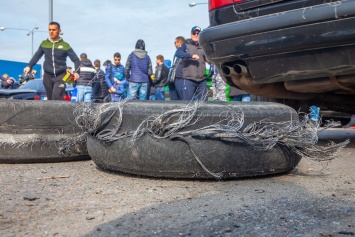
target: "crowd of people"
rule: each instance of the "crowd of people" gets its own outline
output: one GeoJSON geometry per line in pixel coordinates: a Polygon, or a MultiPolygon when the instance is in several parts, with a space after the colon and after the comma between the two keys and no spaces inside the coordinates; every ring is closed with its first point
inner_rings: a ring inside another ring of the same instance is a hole
{"type": "MultiPolygon", "coordinates": [[[[121,54],[117,51],[113,56],[113,61],[107,60],[103,63],[104,70],[101,69],[101,62],[97,58],[93,63],[84,52],[79,58],[69,44],[60,37],[60,24],[52,21],[49,25],[49,38],[43,41],[25,69],[24,74],[29,73],[34,65],[45,55],[43,81],[46,91],[48,100],[63,100],[66,84],[63,79],[67,72],[72,73],[76,94],[76,102],[94,102],[99,103],[112,101],[116,102],[124,99],[133,100],[165,100],[165,89],[168,85],[170,100],[207,100],[208,88],[206,82],[206,65],[208,61],[198,40],[201,28],[197,26],[192,27],[189,40],[181,36],[176,37],[174,42],[176,49],[172,65],[169,60],[164,60],[164,55],[157,55],[155,59],[155,70],[153,74],[153,65],[150,57],[145,49],[145,42],[140,38],[136,43],[135,48],[129,55],[124,67],[121,63],[121,54]],[[75,65],[75,71],[67,67],[66,62],[68,56],[75,65]]],[[[226,101],[226,85],[217,69],[212,66],[209,74],[213,77],[212,86],[214,100],[226,101]]],[[[250,94],[234,87],[230,87],[228,96],[231,101],[250,101],[250,94]]],[[[0,78],[3,86],[8,87],[13,81],[4,75],[0,78]]],[[[317,110],[312,109],[310,118],[319,121],[319,110],[316,106],[317,110]]],[[[355,117],[353,117],[347,126],[355,125],[355,117]]]]}
{"type": "MultiPolygon", "coordinates": [[[[135,49],[129,54],[125,65],[121,65],[121,54],[117,51],[113,56],[113,61],[107,59],[103,64],[104,70],[101,69],[101,62],[97,59],[92,63],[87,54],[82,52],[79,58],[69,44],[63,40],[60,36],[61,31],[59,22],[51,22],[49,25],[49,38],[43,41],[25,69],[24,74],[29,73],[31,69],[40,59],[44,54],[45,58],[43,66],[44,73],[43,77],[43,81],[46,91],[48,100],[62,100],[65,90],[66,84],[63,79],[67,72],[71,73],[76,93],[76,102],[99,102],[119,101],[123,99],[134,100],[165,100],[165,89],[168,85],[170,100],[191,100],[196,99],[203,100],[207,100],[207,96],[208,88],[206,82],[206,66],[207,60],[202,48],[199,44],[198,39],[201,28],[197,26],[192,27],[191,32],[191,38],[187,39],[181,36],[176,37],[175,42],[176,50],[172,66],[170,60],[165,60],[163,55],[156,55],[154,67],[150,57],[145,49],[145,44],[144,40],[140,39],[136,42],[135,49]],[[67,67],[66,60],[68,56],[74,64],[75,70],[67,67]],[[174,68],[174,76],[171,75],[172,68],[174,68]]],[[[217,70],[210,70],[214,73],[213,77],[214,85],[224,83],[217,70]]],[[[233,100],[248,101],[239,93],[246,93],[238,90],[235,97],[231,96],[233,100]]],[[[215,97],[216,101],[222,99],[215,97]]],[[[219,91],[221,87],[215,87],[219,91]]]]}

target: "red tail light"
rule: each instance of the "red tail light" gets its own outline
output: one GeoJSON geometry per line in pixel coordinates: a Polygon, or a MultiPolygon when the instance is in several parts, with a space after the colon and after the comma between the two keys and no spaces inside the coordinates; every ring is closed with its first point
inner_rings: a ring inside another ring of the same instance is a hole
{"type": "Polygon", "coordinates": [[[41,100],[41,97],[39,95],[35,95],[34,98],[34,100],[41,100]]]}
{"type": "Polygon", "coordinates": [[[236,4],[234,3],[239,3],[244,1],[246,0],[209,0],[209,11],[229,5],[236,4]]]}
{"type": "Polygon", "coordinates": [[[71,101],[71,96],[69,95],[64,95],[64,100],[67,101],[71,101]]]}

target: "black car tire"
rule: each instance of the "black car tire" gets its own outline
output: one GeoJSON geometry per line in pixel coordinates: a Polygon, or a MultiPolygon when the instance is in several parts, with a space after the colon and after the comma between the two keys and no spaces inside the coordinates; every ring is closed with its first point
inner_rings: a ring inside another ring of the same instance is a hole
{"type": "Polygon", "coordinates": [[[78,104],[62,101],[34,101],[12,100],[0,100],[0,163],[24,163],[69,161],[90,159],[87,152],[86,145],[86,138],[79,127],[75,124],[73,111],[78,104]]]}
{"type": "MultiPolygon", "coordinates": [[[[120,139],[109,145],[92,136],[88,136],[88,150],[89,154],[98,167],[105,170],[117,171],[125,173],[152,177],[169,178],[204,179],[214,179],[213,173],[224,172],[221,178],[228,179],[275,174],[289,172],[297,165],[301,158],[284,146],[278,145],[267,151],[261,151],[243,143],[234,143],[217,140],[187,136],[181,139],[158,139],[144,134],[132,145],[130,137],[120,139]],[[194,155],[195,154],[208,171],[203,169],[194,155]]],[[[200,128],[220,121],[222,113],[226,111],[227,106],[243,111],[246,125],[267,118],[273,121],[287,121],[298,119],[297,113],[290,107],[274,103],[213,102],[202,104],[199,109],[203,116],[199,122],[187,128],[190,130],[200,128]]],[[[182,105],[181,103],[164,101],[164,103],[154,102],[128,102],[123,109],[122,126],[118,133],[136,129],[143,119],[149,116],[157,115],[182,105]]]]}

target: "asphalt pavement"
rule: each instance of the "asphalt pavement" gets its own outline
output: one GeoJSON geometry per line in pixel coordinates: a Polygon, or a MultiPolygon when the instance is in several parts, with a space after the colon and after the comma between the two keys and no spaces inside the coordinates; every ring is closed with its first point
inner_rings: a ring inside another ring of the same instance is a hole
{"type": "Polygon", "coordinates": [[[331,162],[323,163],[303,159],[291,173],[265,177],[223,181],[200,181],[155,179],[132,176],[100,170],[92,161],[28,164],[0,164],[0,237],[22,236],[236,236],[355,236],[355,142],[354,131],[349,129],[333,129],[319,132],[320,143],[332,139],[338,142],[350,137],[351,143],[339,152],[339,156],[331,162]]]}

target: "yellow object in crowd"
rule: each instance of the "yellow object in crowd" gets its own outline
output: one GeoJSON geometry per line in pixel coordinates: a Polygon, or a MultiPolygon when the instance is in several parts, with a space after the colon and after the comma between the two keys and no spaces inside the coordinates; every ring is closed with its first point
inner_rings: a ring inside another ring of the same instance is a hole
{"type": "Polygon", "coordinates": [[[155,75],[151,75],[151,79],[154,80],[155,79],[155,75]]]}

